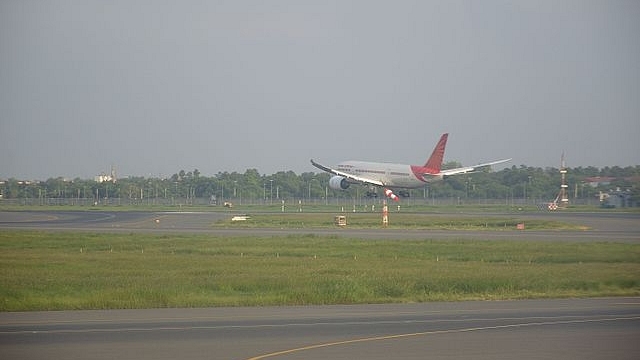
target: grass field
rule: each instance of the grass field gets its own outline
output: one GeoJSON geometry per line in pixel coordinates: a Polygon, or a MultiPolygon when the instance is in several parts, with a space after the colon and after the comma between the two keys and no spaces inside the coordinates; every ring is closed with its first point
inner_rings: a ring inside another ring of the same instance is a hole
{"type": "MultiPolygon", "coordinates": [[[[524,224],[527,229],[562,230],[584,230],[588,228],[582,225],[547,219],[529,219],[525,220],[517,214],[505,216],[506,215],[490,216],[455,214],[441,214],[401,212],[389,214],[388,228],[407,229],[472,230],[516,230],[518,224],[524,224]]],[[[334,226],[334,217],[332,213],[292,213],[286,214],[268,213],[251,214],[250,220],[234,222],[231,217],[212,225],[218,227],[251,228],[325,228],[334,226]]],[[[382,217],[380,213],[361,212],[359,213],[345,213],[348,228],[382,228],[382,217]]]]}
{"type": "Polygon", "coordinates": [[[206,235],[187,235],[13,231],[0,231],[0,311],[182,307],[379,303],[485,299],[504,299],[640,295],[640,244],[455,240],[364,240],[310,235],[266,238],[228,238],[206,235]]]}

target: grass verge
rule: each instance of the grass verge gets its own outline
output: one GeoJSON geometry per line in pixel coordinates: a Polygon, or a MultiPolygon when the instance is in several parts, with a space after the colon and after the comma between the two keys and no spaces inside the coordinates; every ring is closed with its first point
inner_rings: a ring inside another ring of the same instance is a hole
{"type": "Polygon", "coordinates": [[[1,231],[0,239],[0,311],[182,307],[379,303],[485,299],[507,299],[561,297],[640,296],[640,244],[593,243],[449,240],[394,241],[348,239],[310,235],[266,238],[228,238],[205,235],[54,233],[31,231],[1,231]]]}
{"type": "MultiPolygon", "coordinates": [[[[545,219],[529,219],[525,220],[521,217],[500,215],[496,216],[415,213],[390,213],[388,228],[407,229],[460,230],[516,230],[518,224],[524,224],[526,229],[533,230],[586,230],[587,226],[560,221],[545,219]]],[[[231,216],[212,225],[215,227],[252,228],[325,228],[334,227],[334,215],[327,213],[299,213],[281,214],[260,213],[251,215],[248,221],[232,221],[231,216]]],[[[382,216],[378,213],[346,213],[348,228],[371,228],[382,227],[382,216]]]]}

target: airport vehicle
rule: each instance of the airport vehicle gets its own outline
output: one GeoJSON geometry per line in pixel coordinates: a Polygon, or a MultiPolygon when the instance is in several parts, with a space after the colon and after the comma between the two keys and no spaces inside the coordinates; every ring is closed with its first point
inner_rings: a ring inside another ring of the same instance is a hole
{"type": "Polygon", "coordinates": [[[401,197],[409,197],[407,189],[420,188],[426,183],[442,180],[446,176],[469,173],[481,167],[493,165],[508,161],[512,159],[505,159],[464,167],[443,170],[441,168],[448,136],[446,132],[440,138],[431,155],[424,165],[409,165],[390,163],[359,161],[345,161],[340,163],[334,168],[325,166],[311,159],[312,165],[326,172],[333,174],[329,181],[329,188],[336,190],[346,190],[352,184],[360,184],[367,185],[373,188],[379,187],[384,189],[384,195],[395,201],[399,201],[398,196],[394,193],[395,189],[401,197]]]}

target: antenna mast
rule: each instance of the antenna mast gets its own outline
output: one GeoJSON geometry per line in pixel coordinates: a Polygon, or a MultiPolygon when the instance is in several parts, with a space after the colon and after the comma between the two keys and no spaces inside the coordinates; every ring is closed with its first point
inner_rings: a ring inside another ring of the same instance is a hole
{"type": "Polygon", "coordinates": [[[561,165],[560,169],[561,177],[561,188],[558,196],[556,199],[556,204],[558,199],[560,200],[560,207],[566,208],[569,202],[568,195],[568,186],[566,182],[566,177],[567,171],[564,152],[563,151],[561,158],[561,165]]]}
{"type": "Polygon", "coordinates": [[[564,152],[563,151],[561,158],[560,175],[561,173],[561,187],[559,192],[556,198],[552,202],[548,204],[548,210],[555,210],[559,208],[567,208],[569,201],[567,194],[568,184],[567,186],[566,180],[567,168],[566,168],[564,152]]]}

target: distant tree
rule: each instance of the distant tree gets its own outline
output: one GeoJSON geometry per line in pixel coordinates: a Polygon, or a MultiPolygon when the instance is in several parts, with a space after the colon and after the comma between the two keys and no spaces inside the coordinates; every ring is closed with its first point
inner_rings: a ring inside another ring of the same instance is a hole
{"type": "Polygon", "coordinates": [[[441,167],[442,170],[451,169],[462,167],[462,164],[459,162],[453,161],[449,161],[444,163],[443,163],[441,167]]]}
{"type": "MultiPolygon", "coordinates": [[[[77,178],[71,181],[59,177],[40,182],[9,179],[0,184],[3,199],[21,198],[26,199],[100,197],[131,199],[150,198],[207,198],[213,195],[228,198],[261,199],[264,195],[269,196],[273,179],[273,198],[290,199],[321,198],[327,193],[330,198],[351,199],[364,193],[361,186],[353,186],[345,191],[328,189],[328,180],[333,175],[323,172],[305,172],[298,175],[292,171],[281,171],[271,175],[262,175],[255,169],[248,169],[243,173],[220,172],[212,177],[204,177],[197,168],[188,173],[182,170],[167,179],[136,177],[121,178],[115,183],[98,183],[90,179],[84,180],[77,178]]],[[[561,176],[559,169],[554,167],[540,168],[514,165],[497,172],[488,167],[469,174],[446,177],[444,181],[427,184],[423,187],[411,190],[411,196],[435,198],[521,198],[525,196],[529,201],[537,199],[552,200],[560,190],[561,176]]],[[[640,204],[640,165],[626,167],[614,166],[599,169],[593,166],[569,168],[565,178],[572,195],[587,198],[600,191],[608,191],[617,187],[630,191],[633,203],[640,204]],[[594,188],[586,184],[585,179],[594,176],[605,176],[616,178],[609,184],[594,188]]],[[[460,163],[453,161],[443,164],[443,169],[461,167],[460,163]]]]}

